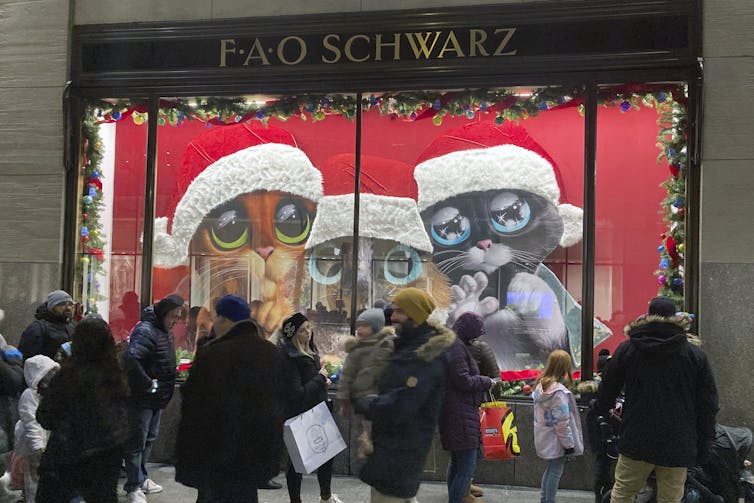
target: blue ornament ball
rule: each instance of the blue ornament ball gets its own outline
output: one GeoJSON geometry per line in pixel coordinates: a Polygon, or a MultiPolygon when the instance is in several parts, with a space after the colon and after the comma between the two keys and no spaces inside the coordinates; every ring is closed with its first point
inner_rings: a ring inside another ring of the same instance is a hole
{"type": "Polygon", "coordinates": [[[675,278],[673,278],[672,283],[673,285],[678,286],[682,284],[683,282],[683,280],[681,278],[677,277],[675,278]]]}
{"type": "Polygon", "coordinates": [[[324,107],[325,106],[329,105],[330,101],[327,97],[323,98],[322,97],[321,103],[324,107]]]}
{"type": "Polygon", "coordinates": [[[329,376],[330,380],[334,383],[337,382],[339,376],[337,375],[339,374],[333,374],[329,376]]]}
{"type": "Polygon", "coordinates": [[[466,113],[466,117],[469,119],[473,119],[475,116],[475,114],[473,110],[468,110],[466,113]]]}
{"type": "Polygon", "coordinates": [[[80,232],[81,236],[88,236],[89,234],[89,232],[87,226],[82,226],[80,232]]]}
{"type": "Polygon", "coordinates": [[[88,193],[89,196],[93,198],[97,196],[97,192],[96,188],[92,187],[90,187],[88,193]]]}
{"type": "Polygon", "coordinates": [[[313,103],[307,103],[305,107],[305,109],[307,112],[311,112],[314,110],[314,106],[313,103]]]}
{"type": "Polygon", "coordinates": [[[683,206],[683,201],[680,197],[676,197],[676,198],[672,204],[674,207],[678,208],[682,208],[683,206]]]}
{"type": "Polygon", "coordinates": [[[667,258],[663,258],[660,262],[659,264],[659,268],[664,270],[668,268],[669,263],[667,258]]]}
{"type": "Polygon", "coordinates": [[[544,111],[548,110],[548,106],[546,102],[545,103],[544,101],[539,104],[538,109],[544,111]]]}
{"type": "Polygon", "coordinates": [[[669,157],[675,157],[676,155],[676,151],[671,147],[669,147],[667,152],[669,157]]]}
{"type": "Polygon", "coordinates": [[[121,118],[121,113],[117,111],[113,111],[111,115],[113,119],[117,121],[118,120],[121,118]]]}
{"type": "Polygon", "coordinates": [[[657,249],[658,253],[662,253],[664,251],[665,247],[663,245],[659,245],[657,249]]]}
{"type": "Polygon", "coordinates": [[[480,106],[480,111],[485,112],[487,111],[487,105],[484,101],[480,106]]]}
{"type": "Polygon", "coordinates": [[[620,106],[620,110],[623,112],[626,112],[630,110],[631,109],[631,105],[630,102],[626,101],[623,101],[620,106]]]}
{"type": "Polygon", "coordinates": [[[378,101],[376,97],[372,94],[369,98],[369,102],[372,106],[376,105],[378,101]]]}
{"type": "Polygon", "coordinates": [[[433,104],[433,108],[436,110],[438,110],[440,109],[442,105],[440,100],[438,99],[436,99],[433,104]]]}
{"type": "Polygon", "coordinates": [[[663,92],[659,92],[656,97],[656,98],[659,103],[662,103],[666,101],[667,97],[665,93],[663,92]]]}
{"type": "Polygon", "coordinates": [[[91,174],[91,178],[96,180],[99,179],[100,175],[98,171],[93,171],[91,174]]]}

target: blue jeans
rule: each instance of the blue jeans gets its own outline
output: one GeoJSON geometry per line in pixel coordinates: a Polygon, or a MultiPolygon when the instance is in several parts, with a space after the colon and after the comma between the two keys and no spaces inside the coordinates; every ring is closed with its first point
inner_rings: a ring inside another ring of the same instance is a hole
{"type": "Polygon", "coordinates": [[[547,460],[547,466],[543,474],[541,485],[541,503],[555,503],[556,499],[556,495],[560,480],[563,473],[566,461],[565,456],[555,459],[547,460]]]}
{"type": "Polygon", "coordinates": [[[129,407],[128,411],[131,434],[124,455],[126,478],[124,488],[125,492],[131,492],[141,487],[148,476],[145,465],[149,459],[153,443],[158,435],[162,409],[138,408],[129,407]]]}
{"type": "Polygon", "coordinates": [[[226,486],[206,487],[200,488],[200,499],[202,503],[258,503],[258,495],[257,488],[255,483],[241,483],[226,486]]]}
{"type": "Polygon", "coordinates": [[[470,449],[466,450],[458,450],[450,451],[450,459],[447,470],[448,503],[460,503],[464,495],[466,495],[477,463],[478,449],[470,449]]]}

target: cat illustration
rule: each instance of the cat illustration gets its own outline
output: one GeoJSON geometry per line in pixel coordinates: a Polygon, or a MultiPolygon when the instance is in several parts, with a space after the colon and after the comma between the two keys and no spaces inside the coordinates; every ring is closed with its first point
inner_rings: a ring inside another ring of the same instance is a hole
{"type": "Polygon", "coordinates": [[[485,316],[486,339],[494,351],[501,369],[511,369],[542,364],[553,349],[570,350],[579,345],[580,328],[570,333],[566,321],[574,318],[566,309],[577,305],[562,285],[542,263],[558,246],[570,246],[580,240],[582,213],[580,208],[560,202],[562,182],[554,162],[522,127],[508,123],[498,126],[490,122],[478,122],[448,131],[429,145],[420,158],[414,172],[418,187],[418,205],[434,249],[434,262],[452,283],[453,299],[450,315],[450,323],[465,311],[473,311],[485,316]]]}
{"type": "MultiPolygon", "coordinates": [[[[273,191],[240,195],[214,209],[203,219],[191,241],[191,252],[193,263],[192,292],[203,298],[215,299],[232,293],[249,299],[261,299],[252,316],[269,336],[293,310],[302,287],[302,267],[304,263],[304,244],[309,236],[315,212],[314,202],[286,193],[273,191]]],[[[211,313],[199,312],[199,334],[208,329],[207,325],[212,319],[211,313]]]]}

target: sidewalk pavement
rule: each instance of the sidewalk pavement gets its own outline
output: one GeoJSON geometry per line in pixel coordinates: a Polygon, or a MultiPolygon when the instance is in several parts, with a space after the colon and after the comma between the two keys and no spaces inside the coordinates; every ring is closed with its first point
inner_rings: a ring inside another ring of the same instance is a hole
{"type": "MultiPolygon", "coordinates": [[[[164,487],[163,492],[146,496],[150,503],[194,503],[196,499],[196,491],[174,481],[174,467],[170,465],[149,464],[148,469],[150,478],[164,487]]],[[[484,493],[483,502],[527,503],[538,502],[540,497],[538,489],[519,487],[483,485],[484,493]]],[[[369,503],[369,487],[355,477],[347,477],[333,476],[332,489],[344,503],[369,503]]],[[[417,498],[420,503],[447,503],[447,489],[445,483],[424,481],[421,485],[417,498]]],[[[259,490],[259,503],[289,503],[285,482],[285,476],[281,473],[275,480],[284,486],[280,490],[259,490]]],[[[589,492],[566,490],[558,490],[558,503],[593,503],[594,495],[589,492]]],[[[302,492],[303,500],[307,503],[318,503],[319,497],[317,482],[315,474],[303,477],[302,492]]],[[[120,491],[119,502],[126,502],[126,497],[122,490],[123,478],[119,481],[120,491]]]]}

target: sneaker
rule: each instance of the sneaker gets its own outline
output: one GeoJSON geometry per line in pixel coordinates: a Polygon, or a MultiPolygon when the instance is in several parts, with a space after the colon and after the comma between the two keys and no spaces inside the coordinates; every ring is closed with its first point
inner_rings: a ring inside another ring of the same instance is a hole
{"type": "Polygon", "coordinates": [[[147,478],[142,485],[141,488],[144,494],[151,494],[158,493],[163,491],[163,487],[161,485],[157,484],[153,481],[151,479],[147,478]]]}
{"type": "Polygon", "coordinates": [[[132,491],[127,493],[127,499],[128,503],[147,503],[146,497],[144,493],[141,489],[136,489],[138,490],[132,491]]]}
{"type": "Polygon", "coordinates": [[[333,493],[328,500],[324,500],[320,498],[320,503],[343,503],[341,499],[337,496],[339,495],[333,493]]]}

